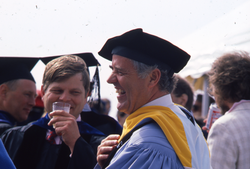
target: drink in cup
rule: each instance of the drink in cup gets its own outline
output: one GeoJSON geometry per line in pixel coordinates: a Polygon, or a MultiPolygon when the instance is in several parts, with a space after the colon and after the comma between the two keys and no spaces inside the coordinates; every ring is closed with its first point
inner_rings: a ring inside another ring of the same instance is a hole
{"type": "MultiPolygon", "coordinates": [[[[62,102],[54,102],[52,106],[52,111],[59,110],[63,110],[68,113],[70,112],[70,107],[72,106],[68,103],[62,102]]],[[[56,127],[54,125],[53,123],[53,127],[56,127]]]]}
{"type": "Polygon", "coordinates": [[[52,109],[53,111],[58,110],[63,110],[68,113],[70,112],[70,106],[72,106],[68,103],[62,102],[54,102],[52,106],[52,109]]]}

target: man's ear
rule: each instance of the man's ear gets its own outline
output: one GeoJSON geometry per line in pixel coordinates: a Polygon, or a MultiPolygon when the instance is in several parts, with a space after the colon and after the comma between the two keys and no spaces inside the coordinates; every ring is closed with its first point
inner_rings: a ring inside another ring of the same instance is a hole
{"type": "Polygon", "coordinates": [[[161,75],[161,73],[159,69],[155,69],[150,73],[149,77],[150,79],[149,86],[152,87],[153,87],[157,85],[160,79],[161,75]]]}
{"type": "Polygon", "coordinates": [[[41,97],[43,101],[43,97],[45,92],[43,88],[43,85],[41,85],[41,97]]]}
{"type": "Polygon", "coordinates": [[[2,84],[1,86],[0,84],[0,94],[1,98],[5,98],[9,89],[7,85],[6,84],[2,84]]]}

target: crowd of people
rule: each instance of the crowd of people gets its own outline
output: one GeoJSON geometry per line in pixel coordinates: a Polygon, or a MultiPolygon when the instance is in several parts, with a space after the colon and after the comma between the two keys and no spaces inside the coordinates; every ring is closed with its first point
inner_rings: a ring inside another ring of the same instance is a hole
{"type": "Polygon", "coordinates": [[[106,98],[90,99],[94,84],[99,84],[90,80],[88,68],[94,58],[94,65],[99,64],[91,53],[72,54],[46,58],[46,66],[44,71],[41,89],[36,89],[35,81],[30,71],[39,58],[1,58],[0,79],[0,161],[2,169],[74,169],[129,168],[133,169],[146,168],[182,169],[186,168],[205,169],[243,169],[250,168],[250,146],[248,142],[250,138],[250,132],[247,128],[250,117],[250,54],[243,51],[236,51],[222,55],[215,60],[208,74],[210,85],[208,92],[211,96],[210,103],[214,102],[221,110],[222,116],[212,124],[211,130],[205,127],[206,117],[201,117],[202,94],[196,94],[190,83],[177,73],[183,69],[190,59],[190,54],[168,41],[157,36],[145,32],[139,28],[111,38],[107,40],[99,52],[100,56],[111,61],[112,72],[107,80],[116,89],[118,102],[117,107],[117,120],[109,116],[111,102],[106,98]],[[52,106],[54,102],[70,103],[69,113],[64,110],[53,110],[52,106]]]}

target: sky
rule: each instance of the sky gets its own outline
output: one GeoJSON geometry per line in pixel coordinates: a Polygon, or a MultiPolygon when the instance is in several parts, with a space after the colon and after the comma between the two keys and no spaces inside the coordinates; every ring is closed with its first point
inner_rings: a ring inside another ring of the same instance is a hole
{"type": "MultiPolygon", "coordinates": [[[[27,56],[38,57],[85,52],[92,52],[101,64],[100,70],[101,82],[101,96],[109,98],[112,105],[111,116],[115,116],[116,110],[116,95],[112,85],[107,85],[106,80],[111,72],[107,66],[112,63],[98,56],[98,52],[106,41],[107,39],[121,34],[132,29],[141,28],[146,32],[159,36],[175,44],[180,47],[186,47],[179,42],[189,35],[201,29],[215,20],[222,17],[228,13],[249,0],[27,0],[23,1],[9,0],[0,0],[0,56],[27,56]]],[[[41,82],[41,78],[44,67],[40,62],[34,69],[33,72],[37,82],[37,88],[40,88],[41,82]]]]}

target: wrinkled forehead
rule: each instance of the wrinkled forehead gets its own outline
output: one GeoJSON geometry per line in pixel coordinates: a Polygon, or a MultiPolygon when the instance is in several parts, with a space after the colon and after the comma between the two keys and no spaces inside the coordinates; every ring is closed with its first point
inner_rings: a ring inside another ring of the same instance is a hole
{"type": "Polygon", "coordinates": [[[126,57],[122,57],[124,56],[114,54],[112,57],[112,62],[111,69],[117,69],[122,70],[133,71],[135,70],[135,66],[134,65],[133,60],[126,57]]]}

